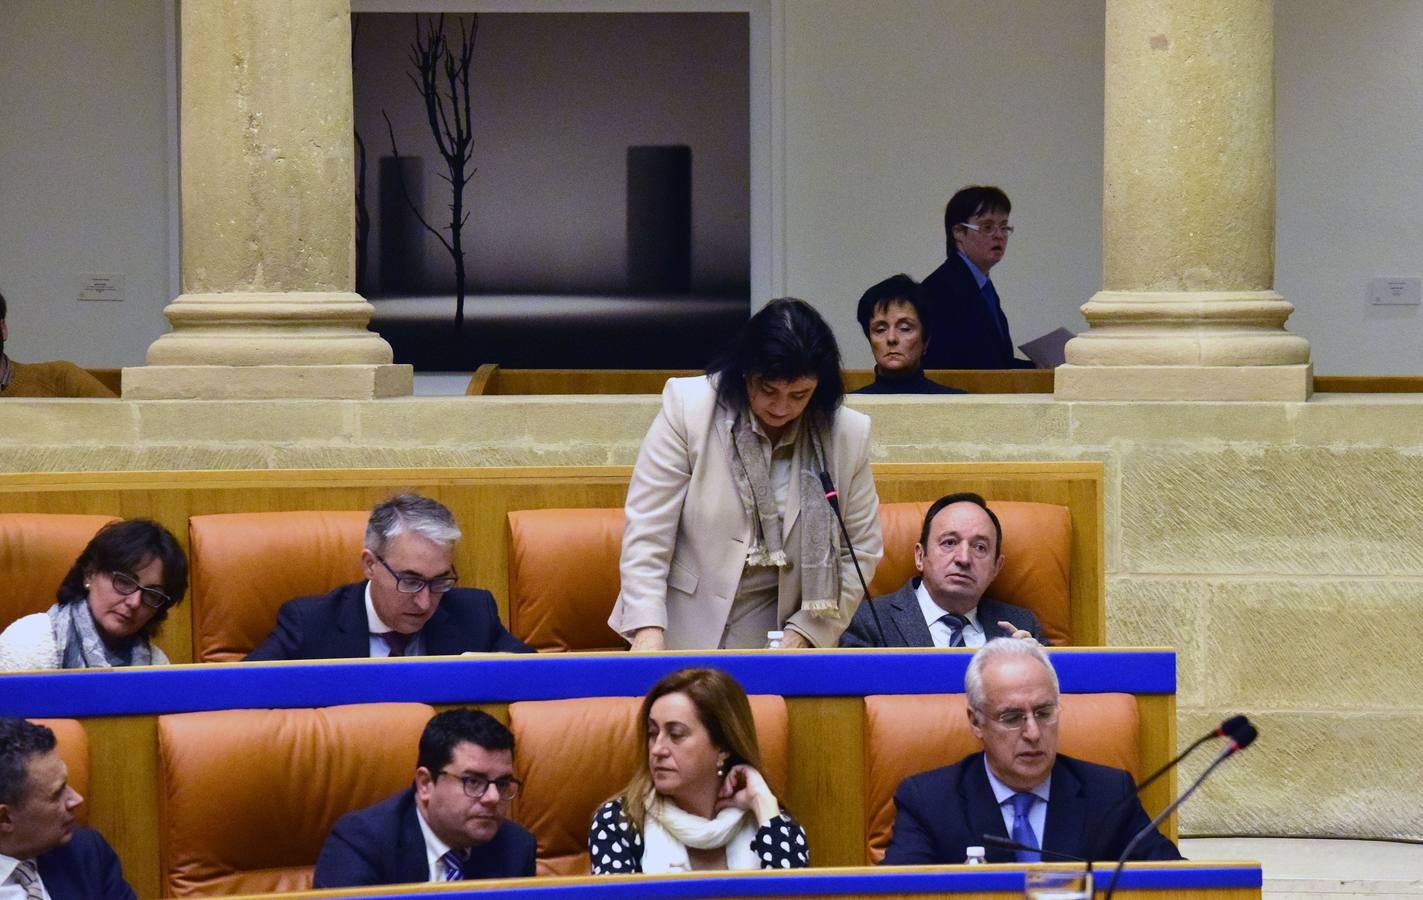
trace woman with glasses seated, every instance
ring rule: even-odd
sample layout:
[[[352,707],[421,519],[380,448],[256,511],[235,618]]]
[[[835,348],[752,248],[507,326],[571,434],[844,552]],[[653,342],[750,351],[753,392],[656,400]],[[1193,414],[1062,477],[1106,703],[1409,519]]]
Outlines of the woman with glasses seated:
[[[687,668],[669,674],[652,687],[640,708],[639,724],[646,741],[637,773],[623,790],[597,810],[590,828],[589,845],[593,874],[659,873],[703,870],[740,870],[802,868],[809,864],[805,831],[782,807],[759,770],[761,765],[754,721],[746,694],[732,676],[712,668]]]
[[[187,559],[171,532],[151,520],[139,519],[107,524],[88,543],[57,590],[58,601],[45,612],[20,618],[0,634],[0,671],[169,664],[167,656],[150,640],[172,606],[181,601],[187,585]]]

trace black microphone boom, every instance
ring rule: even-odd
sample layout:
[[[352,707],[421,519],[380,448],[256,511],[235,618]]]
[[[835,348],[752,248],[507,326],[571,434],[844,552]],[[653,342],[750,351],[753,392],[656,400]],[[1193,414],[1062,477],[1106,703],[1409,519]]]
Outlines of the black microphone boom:
[[[1222,736],[1234,737],[1241,728],[1250,724],[1246,716],[1236,715],[1224,721],[1215,729],[1199,738],[1178,755],[1136,786],[1136,793],[1140,794],[1144,789],[1174,767],[1203,744],[1211,739]]]
[[[823,469],[819,473],[819,479],[825,494],[825,498],[832,510],[839,525],[863,591],[862,602],[868,604],[871,610],[871,615],[883,646],[887,646],[887,637],[884,631],[875,606],[869,594],[868,586],[861,570],[852,540],[850,536],[838,502],[838,494],[827,471]]]
[[[1129,841],[1117,861],[1113,874],[1105,893],[1105,900],[1111,900],[1125,862],[1146,835],[1152,832],[1173,812],[1183,804],[1226,759],[1253,743],[1258,735],[1258,730],[1248,721],[1238,727],[1231,737],[1231,741],[1183,794],[1170,804]]]

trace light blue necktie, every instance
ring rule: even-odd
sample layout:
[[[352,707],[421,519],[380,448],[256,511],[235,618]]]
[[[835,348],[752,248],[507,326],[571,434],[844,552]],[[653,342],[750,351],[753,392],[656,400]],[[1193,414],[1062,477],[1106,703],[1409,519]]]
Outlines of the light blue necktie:
[[[1040,848],[1039,840],[1032,828],[1029,818],[1034,803],[1038,798],[1032,793],[1017,793],[1012,798],[1014,809],[1014,818],[1011,837],[1014,842],[1033,848]],[[1017,850],[1016,855],[1017,862],[1041,862],[1040,852]]]

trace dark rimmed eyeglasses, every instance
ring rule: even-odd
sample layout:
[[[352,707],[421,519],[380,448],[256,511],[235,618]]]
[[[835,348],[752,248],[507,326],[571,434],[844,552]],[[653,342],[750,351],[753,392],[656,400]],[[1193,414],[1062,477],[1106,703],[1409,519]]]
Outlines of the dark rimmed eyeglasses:
[[[141,585],[133,575],[120,571],[114,571],[109,574],[112,586],[117,593],[124,596],[129,596],[136,592],[140,593],[140,600],[144,605],[154,609],[162,609],[172,602],[168,595],[159,590]]]
[[[379,555],[372,554],[391,575],[395,579],[396,589],[400,592],[410,594],[417,594],[428,588],[431,594],[439,595],[450,591],[458,584],[458,575],[443,576],[427,579],[411,575],[403,575],[397,572]]]
[[[491,779],[479,774],[458,773],[442,770],[435,773],[434,778],[444,775],[459,779],[467,797],[478,800],[484,797],[490,785],[495,787],[500,800],[511,800],[518,796],[522,783],[519,779],[509,776]]]

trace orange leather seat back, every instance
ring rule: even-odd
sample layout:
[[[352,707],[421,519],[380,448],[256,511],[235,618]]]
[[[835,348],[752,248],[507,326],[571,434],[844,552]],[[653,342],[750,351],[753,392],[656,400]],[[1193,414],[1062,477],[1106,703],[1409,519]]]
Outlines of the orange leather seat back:
[[[75,719],[55,719],[31,718],[31,722],[48,727],[54,732],[57,742],[56,750],[67,767],[69,785],[87,800],[90,781],[90,760],[87,734],[82,723]],[[75,815],[81,825],[87,825],[89,804],[85,802],[75,809]]]
[[[623,650],[627,643],[606,624],[620,589],[619,559],[625,517],[622,508],[593,508],[585,509],[546,509],[513,511],[508,514],[510,534],[510,632],[538,651],[601,650]]]
[[[364,579],[359,559],[369,513],[365,511],[293,511],[202,515],[189,518],[190,570],[195,659],[202,662],[239,660],[259,645],[274,628],[279,607],[288,600],[303,596],[324,594],[339,586]]]
[[[101,527],[119,519],[105,515],[27,513],[0,513],[0,586],[0,630],[20,617],[46,610],[56,602],[56,593],[60,583],[90,540]]]
[[[932,695],[877,695],[864,697],[865,785],[868,844],[866,862],[875,865],[882,859],[890,838],[895,814],[893,796],[902,781],[909,776],[951,764],[982,749],[969,728],[965,694],[936,694]],[[1139,724],[1136,698],[1129,694],[1061,694],[1058,751],[1073,757],[1126,770],[1135,779],[1140,779]]]
[[[985,594],[991,598],[1027,608],[1037,615],[1046,638],[1052,645],[1061,646],[1070,642],[1070,566],[1072,543],[1071,513],[1067,507],[1034,502],[990,500],[989,506],[998,517],[1003,531],[1004,566]],[[895,592],[916,574],[914,552],[930,502],[883,503],[880,508],[885,554],[870,585],[870,595],[876,597]]]
[[[538,837],[538,875],[586,875],[591,870],[587,848],[588,828],[598,807],[625,786],[637,769],[647,744],[638,727],[637,714],[643,698],[610,697],[562,700],[517,702],[510,705],[510,727],[516,738],[516,770],[526,786],[514,805],[514,818]],[[777,695],[750,696],[766,781],[781,798],[787,781],[789,750],[788,723],[784,698]]]
[[[160,765],[160,867],[167,896],[179,897],[308,890],[318,853],[335,821],[343,814],[374,803],[411,785],[416,767],[419,737],[434,711],[425,704],[390,703],[330,707],[318,709],[229,710],[159,716],[158,725]]]

